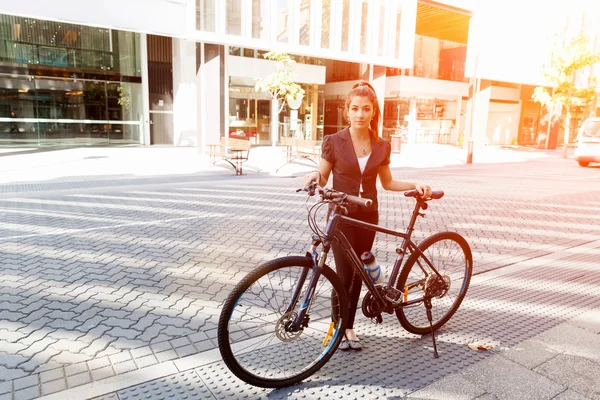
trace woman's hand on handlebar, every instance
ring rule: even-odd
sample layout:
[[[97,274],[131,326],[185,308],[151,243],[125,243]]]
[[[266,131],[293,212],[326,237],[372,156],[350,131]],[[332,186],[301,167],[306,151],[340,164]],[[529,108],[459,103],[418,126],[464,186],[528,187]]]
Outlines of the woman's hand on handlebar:
[[[309,196],[314,196],[317,188],[318,184],[316,181],[311,181],[303,188],[297,189],[296,192],[302,192],[300,191],[308,192],[309,194]]]
[[[313,171],[304,176],[304,182],[305,186],[309,186],[311,182],[317,182],[317,185],[320,185],[320,179],[321,175],[319,171]]]
[[[430,185],[417,183],[415,185],[415,190],[417,190],[419,194],[422,198],[430,198],[432,194],[432,189]]]

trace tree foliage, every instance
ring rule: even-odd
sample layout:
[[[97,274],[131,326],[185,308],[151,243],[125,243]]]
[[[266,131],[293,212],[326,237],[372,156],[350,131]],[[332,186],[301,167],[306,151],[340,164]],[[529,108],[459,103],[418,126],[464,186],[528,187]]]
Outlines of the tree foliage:
[[[288,54],[281,52],[269,52],[264,55],[264,58],[278,62],[276,63],[276,71],[262,79],[258,79],[255,85],[255,89],[258,93],[263,92],[269,93],[272,98],[281,102],[279,110],[280,113],[289,98],[296,98],[304,96],[304,91],[300,85],[295,82],[296,73],[292,72],[292,66],[296,63]]]
[[[593,101],[596,95],[597,83],[595,78],[589,78],[585,86],[578,85],[576,79],[578,73],[589,72],[590,67],[600,61],[600,54],[594,52],[590,46],[588,38],[583,35],[578,35],[565,46],[557,47],[552,52],[550,65],[544,72],[544,77],[551,88],[541,87],[535,88],[532,98],[549,109],[558,105],[564,106],[568,114],[573,106],[584,106]]]

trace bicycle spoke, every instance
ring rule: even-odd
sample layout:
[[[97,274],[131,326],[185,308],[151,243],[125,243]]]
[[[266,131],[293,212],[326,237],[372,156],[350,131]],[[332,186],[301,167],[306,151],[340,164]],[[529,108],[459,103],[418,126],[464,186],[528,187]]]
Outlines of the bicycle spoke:
[[[409,292],[408,300],[413,300],[425,296],[430,296],[432,307],[432,325],[435,330],[442,326],[454,313],[460,304],[464,295],[464,287],[465,279],[470,279],[471,257],[470,250],[464,239],[457,234],[451,233],[440,233],[427,238],[419,247],[438,273],[432,270],[428,263],[419,256],[411,256],[402,270],[398,283],[399,290],[409,287]],[[425,334],[431,331],[424,304],[418,303],[398,310],[397,315],[402,325],[408,330],[413,333]],[[416,282],[423,282],[423,285],[417,285]]]
[[[279,380],[291,379],[323,363],[324,355],[331,352],[332,339],[324,346],[323,341],[328,335],[332,315],[339,315],[339,304],[332,310],[332,292],[338,293],[324,274],[320,274],[300,330],[290,330],[289,327],[297,318],[313,273],[310,269],[302,287],[298,287],[299,280],[305,267],[291,265],[272,269],[258,276],[238,296],[232,303],[232,307],[228,321],[228,336],[227,340],[231,355],[244,376],[248,374],[252,379]],[[299,295],[293,309],[288,311],[295,290],[299,290]],[[334,339],[339,337],[337,330],[333,335]],[[335,329],[339,330],[339,322]]]

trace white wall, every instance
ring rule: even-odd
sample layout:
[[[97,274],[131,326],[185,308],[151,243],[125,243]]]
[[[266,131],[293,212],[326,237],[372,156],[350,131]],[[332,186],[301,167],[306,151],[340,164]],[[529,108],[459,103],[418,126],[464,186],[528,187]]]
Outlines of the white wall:
[[[221,93],[222,91],[220,75],[221,70],[220,66],[221,58],[218,56],[208,61],[205,61],[205,65],[201,66],[202,72],[201,97],[200,99],[204,121],[201,125],[202,130],[201,135],[203,143],[199,143],[203,149],[208,144],[214,144],[219,143],[221,135],[221,121],[224,116],[221,115]]]
[[[468,96],[469,84],[464,82],[460,82],[437,80],[417,77],[405,76],[395,76],[391,77],[387,77],[385,97],[394,97],[398,95],[405,96],[432,96],[440,98],[446,97],[452,99],[458,96]]]
[[[487,144],[494,145],[500,145],[511,144],[511,140],[518,137],[518,133],[520,114],[520,103],[515,104],[499,103],[491,102],[489,105],[487,127]]]
[[[342,82],[327,83],[325,86],[324,93],[325,96],[346,96],[351,89],[353,85],[357,81],[344,81]]]
[[[252,78],[258,79],[263,78],[276,71],[276,61],[253,58],[227,55],[228,75],[233,77]],[[293,65],[292,72],[296,73],[295,81],[299,83],[320,84],[325,84],[326,68],[323,66],[300,64],[297,63]]]
[[[79,24],[171,36],[184,36],[189,30],[196,13],[189,14],[195,0],[102,0],[98,1],[80,0],[0,0],[0,13],[27,16],[36,18],[61,21]]]
[[[489,87],[482,90],[475,95],[475,113],[473,119],[473,134],[475,146],[477,147],[488,144],[487,133],[487,127],[489,112],[491,88]],[[467,116],[469,119],[469,114]]]
[[[497,86],[492,86],[490,89],[490,99],[495,100],[516,101],[520,101],[520,90],[515,88],[509,88]]]
[[[469,88],[469,83],[438,80],[407,76],[394,76],[385,78],[385,86],[384,97],[395,97],[399,95],[404,97],[413,96],[436,97],[442,99],[454,100],[458,97],[468,96]],[[328,83],[325,86],[325,96],[344,96],[350,91],[352,86],[357,81],[346,81],[342,82]]]
[[[199,111],[197,103],[198,97],[197,90],[196,67],[196,42],[183,39],[173,39],[173,113],[174,145],[179,146],[196,146],[198,143],[198,113]]]

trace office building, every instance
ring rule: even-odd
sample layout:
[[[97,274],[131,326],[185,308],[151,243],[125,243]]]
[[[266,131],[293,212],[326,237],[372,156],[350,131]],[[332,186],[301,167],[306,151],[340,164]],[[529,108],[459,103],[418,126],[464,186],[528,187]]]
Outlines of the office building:
[[[342,110],[345,94],[357,79],[371,81],[383,106],[382,138],[401,133],[411,142],[462,144],[470,137],[480,144],[528,144],[522,128],[540,115],[539,105],[530,105],[530,92],[539,80],[539,68],[527,77],[506,74],[512,68],[489,68],[492,53],[483,51],[486,45],[475,39],[488,31],[471,0],[136,0],[99,2],[22,0],[0,4],[0,146],[88,145],[160,145],[195,146],[203,152],[207,144],[219,142],[221,136],[250,138],[255,144],[276,144],[283,135],[317,140],[346,126]],[[262,57],[267,51],[283,51],[295,59],[294,72],[305,93],[295,121],[288,106],[279,113],[276,102],[267,95],[254,90],[255,80],[275,71],[275,63]],[[474,113],[469,112],[475,97]]]

